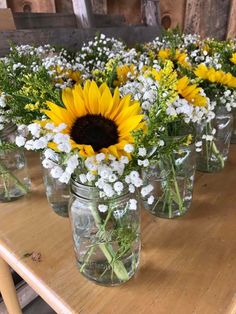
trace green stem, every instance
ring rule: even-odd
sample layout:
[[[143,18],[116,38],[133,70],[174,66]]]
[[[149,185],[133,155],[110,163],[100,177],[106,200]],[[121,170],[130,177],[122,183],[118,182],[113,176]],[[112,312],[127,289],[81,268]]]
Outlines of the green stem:
[[[7,177],[12,179],[20,190],[24,193],[27,193],[28,191],[28,187],[19,180],[13,173],[9,171],[7,167],[0,161],[0,174],[1,172],[4,176],[6,175]],[[5,183],[5,178],[4,180],[4,185]]]
[[[98,245],[101,250],[106,258],[111,267],[113,271],[116,275],[119,280],[123,281],[127,281],[129,278],[129,276],[125,267],[123,263],[120,261],[116,259],[116,255],[111,244],[105,243],[103,243],[98,244]],[[100,231],[104,229],[100,216],[95,206],[92,206],[91,209],[92,214],[97,227]],[[81,268],[82,269],[84,269],[84,263]]]

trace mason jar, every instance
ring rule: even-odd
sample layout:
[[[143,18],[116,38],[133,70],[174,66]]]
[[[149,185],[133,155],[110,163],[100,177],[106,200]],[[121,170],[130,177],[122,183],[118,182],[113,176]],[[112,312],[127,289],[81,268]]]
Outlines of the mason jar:
[[[196,157],[197,169],[198,171],[213,173],[222,170],[228,157],[229,149],[231,138],[232,133],[233,121],[232,113],[227,111],[226,107],[219,107],[216,111],[215,117],[212,121],[205,123],[198,127],[198,136],[199,140],[202,140],[202,151],[198,152]]]
[[[148,168],[143,171],[144,184],[151,184],[153,188],[149,195],[142,197],[144,206],[151,214],[163,218],[169,218],[169,219],[181,216],[185,214],[191,205],[196,164],[195,161],[195,149],[193,145],[179,147],[179,149],[164,155],[154,164],[149,166]],[[151,194],[154,198],[154,202],[150,204],[148,200]]]
[[[88,279],[96,283],[108,286],[112,286],[121,284],[129,280],[136,272],[139,264],[140,254],[140,203],[138,199],[134,194],[130,194],[128,190],[121,195],[113,198],[105,200],[100,198],[98,188],[85,185],[78,182],[72,178],[71,187],[71,196],[69,208],[69,214],[71,222],[73,235],[75,255],[80,272]]]
[[[1,143],[0,154],[0,201],[5,202],[13,201],[24,195],[28,193],[31,184],[30,179],[28,173],[27,164],[24,153],[23,149],[18,148],[14,145],[17,134],[17,129],[14,124],[8,123],[10,124],[5,125],[4,129],[0,131],[0,139]]]
[[[50,206],[54,211],[57,214],[63,217],[68,217],[68,207],[70,195],[70,185],[65,183],[61,183],[58,179],[53,178],[50,172],[50,169],[43,168],[43,178],[46,195],[48,202]]]

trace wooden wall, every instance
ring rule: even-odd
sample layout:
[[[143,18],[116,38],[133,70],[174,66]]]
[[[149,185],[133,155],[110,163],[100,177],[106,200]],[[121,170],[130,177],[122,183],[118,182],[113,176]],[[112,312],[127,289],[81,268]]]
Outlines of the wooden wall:
[[[227,37],[236,37],[236,0],[160,0],[160,18],[162,26],[166,29],[175,27],[178,25],[183,30],[188,33],[198,33],[204,37],[214,37],[219,39],[223,39]],[[145,23],[142,17],[141,11],[142,6],[146,6],[148,2],[155,1],[153,0],[107,0],[107,10],[109,14],[118,14],[124,16],[127,24],[136,24]]]

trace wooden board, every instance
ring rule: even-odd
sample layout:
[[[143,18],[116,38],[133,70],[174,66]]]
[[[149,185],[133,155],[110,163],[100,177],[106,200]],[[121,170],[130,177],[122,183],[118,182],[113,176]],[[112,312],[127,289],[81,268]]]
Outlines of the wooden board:
[[[9,9],[0,9],[0,31],[5,30],[15,30],[16,28],[14,22],[14,21],[11,10]]]
[[[165,220],[156,218],[145,211],[142,212],[142,248],[140,268],[136,276],[123,286],[112,288],[106,288],[90,282],[80,275],[75,263],[70,226],[69,220],[58,216],[50,209],[47,203],[42,183],[41,173],[37,157],[31,158],[30,165],[33,186],[31,194],[14,202],[0,205],[0,254],[54,309],[58,314],[69,314],[73,313],[88,314],[122,314],[126,313],[177,314],[203,313],[212,314],[234,314],[236,310],[236,239],[235,235],[236,217],[236,145],[231,145],[230,157],[225,169],[217,174],[199,174],[195,183],[193,203],[189,211],[184,217],[173,220]],[[42,262],[34,262],[30,257],[24,259],[24,254],[34,251],[42,253]]]
[[[185,14],[186,2],[186,0],[161,0],[160,2],[161,22],[162,26],[166,29],[170,28],[174,28],[178,26],[182,31],[183,27]]]
[[[130,25],[133,24],[141,24],[142,20],[141,13],[141,0],[129,0],[127,6],[127,0],[107,0],[107,13],[110,14],[120,15],[124,16],[126,23]]]
[[[231,0],[207,0],[209,1],[201,0],[187,0],[186,3],[185,21],[184,26],[184,31],[187,33],[197,33],[204,37],[213,37],[219,39],[223,39],[226,37]]]
[[[236,36],[236,0],[232,0],[230,12],[228,24],[227,34],[227,38],[235,38]]]

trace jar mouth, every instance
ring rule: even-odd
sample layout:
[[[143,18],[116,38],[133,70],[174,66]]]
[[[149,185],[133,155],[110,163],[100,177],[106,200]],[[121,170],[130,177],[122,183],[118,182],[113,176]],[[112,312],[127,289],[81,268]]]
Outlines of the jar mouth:
[[[84,184],[80,182],[74,177],[72,177],[70,181],[70,187],[71,193],[76,195],[82,198],[87,199],[91,199],[91,198],[96,200],[101,199],[100,192],[101,191],[98,187]],[[123,191],[120,195],[116,194],[112,197],[113,200],[121,197],[122,196],[127,195],[129,192],[128,186],[126,184]],[[110,198],[104,198],[105,201],[110,200],[112,199]]]

